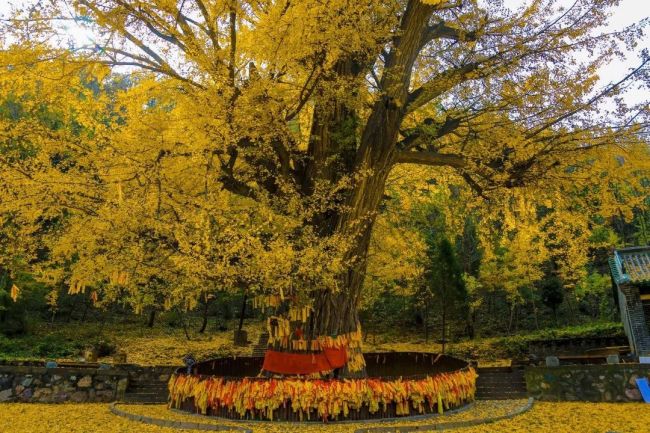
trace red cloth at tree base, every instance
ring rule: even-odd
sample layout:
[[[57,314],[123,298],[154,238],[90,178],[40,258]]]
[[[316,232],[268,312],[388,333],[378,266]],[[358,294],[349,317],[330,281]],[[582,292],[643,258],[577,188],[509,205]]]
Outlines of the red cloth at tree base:
[[[345,348],[326,348],[320,353],[308,354],[304,353],[288,353],[271,350],[267,350],[264,357],[263,370],[274,373],[281,374],[298,374],[302,375],[330,371],[337,368],[343,367],[347,361],[347,354]]]

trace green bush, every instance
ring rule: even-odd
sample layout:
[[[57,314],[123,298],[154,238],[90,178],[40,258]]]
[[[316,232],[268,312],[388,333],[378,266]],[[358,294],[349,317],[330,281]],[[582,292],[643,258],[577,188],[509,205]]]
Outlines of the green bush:
[[[528,334],[523,334],[462,342],[451,345],[449,349],[450,354],[466,359],[494,360],[499,359],[520,359],[527,356],[530,342],[541,340],[554,340],[568,338],[582,338],[624,336],[624,331],[622,323],[604,322],[556,329],[548,329]]]
[[[117,348],[115,344],[105,339],[101,339],[91,343],[90,347],[96,350],[99,357],[109,356],[116,352]]]
[[[59,336],[51,335],[47,335],[34,347],[33,355],[45,358],[51,358],[68,357],[79,353],[79,347],[76,345]]]

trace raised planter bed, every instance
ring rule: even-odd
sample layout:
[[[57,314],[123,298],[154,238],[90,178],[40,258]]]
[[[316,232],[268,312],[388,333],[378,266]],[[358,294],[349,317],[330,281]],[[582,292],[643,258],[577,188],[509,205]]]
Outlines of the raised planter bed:
[[[365,354],[367,378],[357,379],[313,379],[302,377],[258,377],[263,363],[263,357],[223,358],[196,363],[189,376],[183,368],[170,380],[170,395],[172,406],[185,411],[226,418],[251,420],[334,421],[376,419],[425,414],[457,408],[473,401],[476,388],[476,373],[466,362],[449,356],[427,353],[401,352]]]

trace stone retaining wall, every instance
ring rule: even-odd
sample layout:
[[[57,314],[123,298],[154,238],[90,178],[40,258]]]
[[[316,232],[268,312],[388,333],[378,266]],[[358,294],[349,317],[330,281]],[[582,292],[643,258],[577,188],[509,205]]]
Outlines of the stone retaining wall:
[[[48,368],[31,363],[27,365],[0,364],[0,402],[12,401],[27,402],[58,403],[69,401],[74,402],[108,402],[120,400],[126,391],[130,381],[167,380],[174,367],[143,367],[128,365],[92,367],[64,367]]]
[[[602,348],[628,345],[628,339],[621,329],[621,335],[616,335],[600,337],[587,337],[561,338],[549,340],[535,340],[529,342],[529,354],[541,358],[551,355],[555,356],[565,354],[571,355],[584,353],[588,350]]]
[[[610,364],[608,365],[575,365],[552,367],[528,367],[525,372],[526,383],[529,395],[539,400],[550,401],[579,401],[602,402],[636,402],[641,401],[641,396],[636,383],[636,379],[642,377],[650,377],[650,364]]]

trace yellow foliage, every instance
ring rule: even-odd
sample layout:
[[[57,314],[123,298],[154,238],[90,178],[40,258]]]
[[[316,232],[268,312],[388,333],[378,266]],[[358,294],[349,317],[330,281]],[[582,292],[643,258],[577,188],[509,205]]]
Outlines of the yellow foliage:
[[[460,429],[464,433],[545,433],[549,432],[566,433],[599,433],[610,431],[625,433],[638,433],[646,431],[650,421],[650,414],[643,403],[614,404],[610,403],[551,403],[537,402],[530,411],[513,419]],[[170,428],[148,425],[118,417],[110,413],[106,404],[65,404],[61,405],[5,403],[0,421],[0,433],[86,433],[90,432],[119,433],[170,433],[179,431]],[[245,427],[257,432],[280,433],[351,433],[362,427],[390,427],[427,425],[439,422],[449,422],[503,415],[522,405],[522,400],[510,401],[480,401],[470,410],[455,414],[446,414],[440,417],[412,422],[400,421],[396,422],[340,424],[304,423],[298,424],[275,422],[262,424],[198,418],[189,414],[185,415],[170,411],[165,405],[132,405],[121,407],[128,412],[139,415],[169,420]]]
[[[14,284],[13,284],[10,290],[10,295],[11,299],[15,302],[17,301],[20,294],[20,289]]]
[[[120,302],[140,313],[150,308],[190,310],[216,290],[239,291],[296,308],[313,305],[312,318],[325,313],[313,302],[336,295],[352,313],[343,330],[335,323],[323,333],[354,331],[358,299],[368,302],[387,285],[411,287],[421,275],[422,240],[413,228],[401,224],[425,202],[434,203],[444,213],[450,239],[462,235],[467,214],[475,219],[485,257],[478,281],[484,290],[505,289],[515,301],[521,287],[539,280],[541,263],[553,259],[568,286],[581,276],[571,268],[584,268],[590,228],[616,217],[628,220],[648,196],[647,106],[629,107],[615,98],[631,82],[599,90],[597,71],[616,57],[621,40],[633,47],[643,35],[639,26],[599,35],[618,0],[586,0],[582,6],[563,10],[558,2],[533,1],[515,11],[487,2],[325,0],[237,2],[220,0],[191,2],[91,0],[73,2],[73,13],[89,18],[89,30],[100,39],[92,52],[55,46],[61,29],[51,24],[70,11],[70,2],[54,0],[16,13],[1,23],[0,124],[0,267],[28,272],[52,286],[69,286],[71,295],[90,290],[98,307]],[[580,63],[574,55],[586,49],[594,54]],[[366,293],[359,293],[367,269]],[[428,167],[414,169],[409,161]]]

